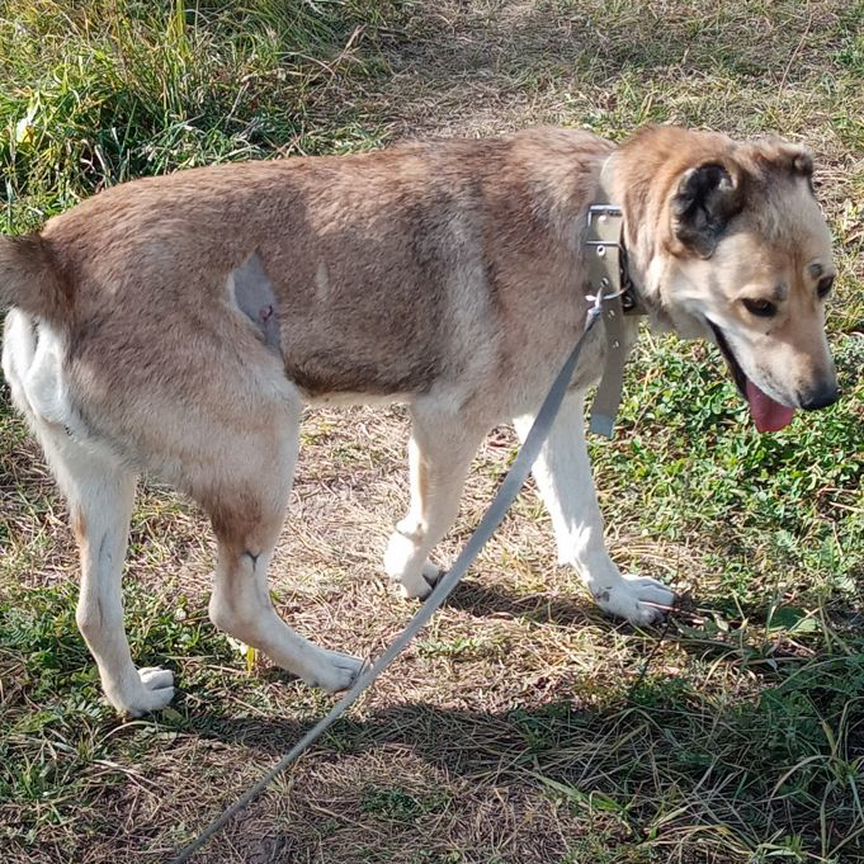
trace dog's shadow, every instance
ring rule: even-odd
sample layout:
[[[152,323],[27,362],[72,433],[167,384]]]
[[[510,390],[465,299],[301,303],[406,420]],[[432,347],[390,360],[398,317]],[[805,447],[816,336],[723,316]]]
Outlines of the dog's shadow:
[[[264,838],[248,835],[257,818],[253,813],[234,824],[236,842],[268,860],[299,861],[315,846],[323,812],[328,817],[327,830],[353,832],[360,826],[371,837],[382,828],[379,819],[406,821],[400,830],[407,838],[449,808],[462,811],[460,819],[495,819],[483,802],[506,799],[534,809],[553,799],[568,809],[567,831],[595,818],[623,794],[621,783],[648,790],[638,811],[620,810],[628,837],[638,837],[654,829],[652,803],[674,794],[678,815],[663,830],[722,827],[752,834],[754,809],[741,810],[733,796],[719,814],[703,807],[707,766],[715,764],[716,782],[724,786],[723,772],[762,792],[757,817],[765,825],[776,824],[813,840],[807,808],[798,818],[770,790],[797,758],[792,750],[738,765],[717,760],[717,752],[733,751],[770,720],[783,700],[800,707],[796,692],[784,693],[784,678],[769,664],[748,666],[755,688],[768,698],[719,704],[710,689],[667,670],[639,678],[594,702],[566,692],[525,693],[508,705],[474,709],[422,702],[374,705],[355,716],[343,717],[317,741],[302,764],[288,771],[292,825]],[[636,630],[602,615],[587,596],[518,596],[499,584],[493,588],[468,579],[447,600],[449,606],[479,617],[513,617],[562,627],[605,626],[611,631]],[[197,705],[183,733],[215,748],[238,747],[246,760],[260,762],[263,775],[319,718],[239,717],[208,713],[207,705]],[[743,662],[733,643],[697,634],[683,609],[658,627],[637,631],[649,660],[653,645],[668,638],[712,665]],[[569,847],[560,831],[536,836],[546,860],[562,860]],[[786,718],[793,741],[813,719],[804,713]],[[273,798],[258,803],[263,809],[273,805]],[[710,716],[710,734],[701,724]],[[864,684],[864,666],[856,673]],[[229,799],[245,791],[226,792]],[[806,694],[815,685],[803,682]]]
[[[501,584],[491,587],[474,580],[462,581],[445,602],[446,607],[466,612],[478,618],[500,617],[525,619],[537,623],[546,623],[561,626],[579,626],[604,620],[614,627],[613,621],[599,617],[596,606],[588,597],[582,598],[557,594],[541,593],[529,595],[518,595],[508,591]]]
[[[641,644],[633,647],[634,659],[645,657],[663,641],[672,642],[697,659],[739,665],[743,653],[755,651],[755,645],[748,644],[742,627],[740,639],[735,636],[739,622],[729,621],[727,608],[697,605],[689,595],[681,599],[676,609],[660,624],[639,628],[607,616],[587,597],[541,594],[519,595],[496,583],[495,588],[470,579],[461,582],[443,605],[482,618],[523,619],[534,623],[576,628],[589,625],[611,633],[628,634],[641,637]],[[424,703],[394,705],[378,710],[364,723],[342,718],[338,723],[349,738],[357,737],[366,747],[385,742],[416,746],[434,760],[447,748],[442,740],[430,745],[427,735],[414,736],[417,723],[428,731],[428,723],[446,730],[492,723],[507,740],[520,736],[517,727],[524,721],[555,716],[579,717],[578,726],[586,728],[636,704],[630,692],[622,691],[611,710],[580,709],[576,702],[565,700],[513,712],[494,713],[450,711]],[[310,726],[294,719],[236,719],[208,713],[203,704],[191,715],[187,731],[226,742],[241,742],[272,755],[283,752],[287,741],[293,741]],[[756,665],[750,671],[760,680],[764,692],[782,683],[772,664]],[[733,638],[716,638],[716,628],[698,629],[712,613],[725,620]],[[864,612],[851,608],[839,612],[845,628],[860,626]],[[269,680],[292,684],[294,677],[275,667],[264,673]],[[766,609],[756,607],[743,610],[750,625],[766,619]],[[662,677],[645,686],[666,693],[666,682]],[[454,737],[461,741],[462,731]],[[664,700],[658,695],[657,705]]]

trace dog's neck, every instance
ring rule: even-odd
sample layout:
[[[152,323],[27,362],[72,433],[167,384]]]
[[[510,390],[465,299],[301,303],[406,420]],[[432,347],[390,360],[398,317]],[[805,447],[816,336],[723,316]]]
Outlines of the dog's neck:
[[[645,241],[648,227],[640,225],[640,232],[635,231],[636,226],[629,222],[621,190],[616,190],[613,155],[605,160],[598,175],[598,190],[587,216],[586,251],[587,269],[590,293],[587,299],[600,298],[607,344],[604,371],[592,405],[590,430],[611,438],[622,397],[624,365],[630,352],[625,335],[624,316],[628,314],[645,314],[654,325],[668,326],[668,320],[663,312],[656,278],[652,282],[638,264],[645,259],[638,244]],[[636,261],[627,252],[632,240],[636,242]]]
[[[615,167],[617,153],[613,153],[603,162],[598,179],[598,190],[594,203],[606,203],[621,209],[622,219],[619,247],[620,272],[618,276],[622,293],[622,303],[625,313],[646,314],[652,325],[668,326],[668,320],[663,311],[656,285],[642,265],[643,256],[639,248],[640,240],[643,244],[651,226],[637,226],[631,221],[632,217],[625,205],[623,190],[617,189]]]

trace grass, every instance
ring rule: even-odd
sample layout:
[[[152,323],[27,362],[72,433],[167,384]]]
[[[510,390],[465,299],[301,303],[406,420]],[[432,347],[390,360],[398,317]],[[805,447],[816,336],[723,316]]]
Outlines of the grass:
[[[29,228],[88,194],[132,177],[233,159],[261,158],[272,154],[356,149],[378,140],[375,135],[333,115],[322,141],[315,108],[338,93],[338,81],[348,73],[360,81],[376,67],[374,55],[358,60],[357,51],[391,5],[363,0],[314,4],[302,0],[204,3],[92,0],[79,4],[7,1],[0,31],[4,88],[0,97],[0,121],[5,130],[0,150],[5,185],[3,230]]]
[[[385,680],[297,766],[198,858],[203,861],[611,864],[798,862],[853,864],[864,859],[864,639],[862,635],[864,348],[864,163],[864,6],[859,2],[595,0],[380,2],[369,0],[230,0],[198,3],[85,0],[77,4],[7,0],[0,7],[0,231],[22,233],[96,190],[135,176],[217,161],[357,150],[415,134],[485,134],[543,121],[581,126],[618,140],[643,121],[682,122],[748,135],[772,129],[816,150],[818,190],[835,235],[840,276],[829,324],[845,399],[774,436],[758,437],[713,350],[646,334],[630,367],[618,438],[591,444],[613,557],[624,567],[666,579],[692,598],[664,631],[638,631],[602,618],[569,572],[554,565],[549,527],[533,491],[527,491],[466,582]],[[201,514],[163,488],[143,487],[133,523],[125,588],[129,636],[139,663],[168,665],[179,677],[181,694],[161,715],[123,723],[100,701],[96,672],[74,625],[75,559],[63,508],[35,447],[0,390],[0,853],[4,862],[163,861],[252,783],[331,702],[257,660],[251,667],[205,618],[212,548]],[[281,614],[328,646],[375,656],[405,623],[413,608],[394,599],[379,572],[387,530],[405,504],[403,411],[309,412],[289,520],[273,565],[273,591]],[[478,455],[458,525],[441,552],[452,556],[482,512],[512,453],[513,435],[497,429]]]

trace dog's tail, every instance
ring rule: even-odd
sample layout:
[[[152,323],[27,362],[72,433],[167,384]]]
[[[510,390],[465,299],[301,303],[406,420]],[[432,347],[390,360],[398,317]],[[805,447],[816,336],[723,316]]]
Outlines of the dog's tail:
[[[10,305],[18,308],[29,314],[51,322],[57,322],[65,318],[71,304],[71,299],[67,284],[59,270],[49,241],[37,234],[18,237],[0,237],[0,310]]]

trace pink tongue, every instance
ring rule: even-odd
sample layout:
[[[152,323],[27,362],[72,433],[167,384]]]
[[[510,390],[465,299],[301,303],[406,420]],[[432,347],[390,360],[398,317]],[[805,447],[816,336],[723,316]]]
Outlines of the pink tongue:
[[[776,432],[783,429],[791,423],[795,410],[782,405],[774,400],[762,391],[748,379],[746,385],[746,392],[752,417],[759,433],[770,432]]]

